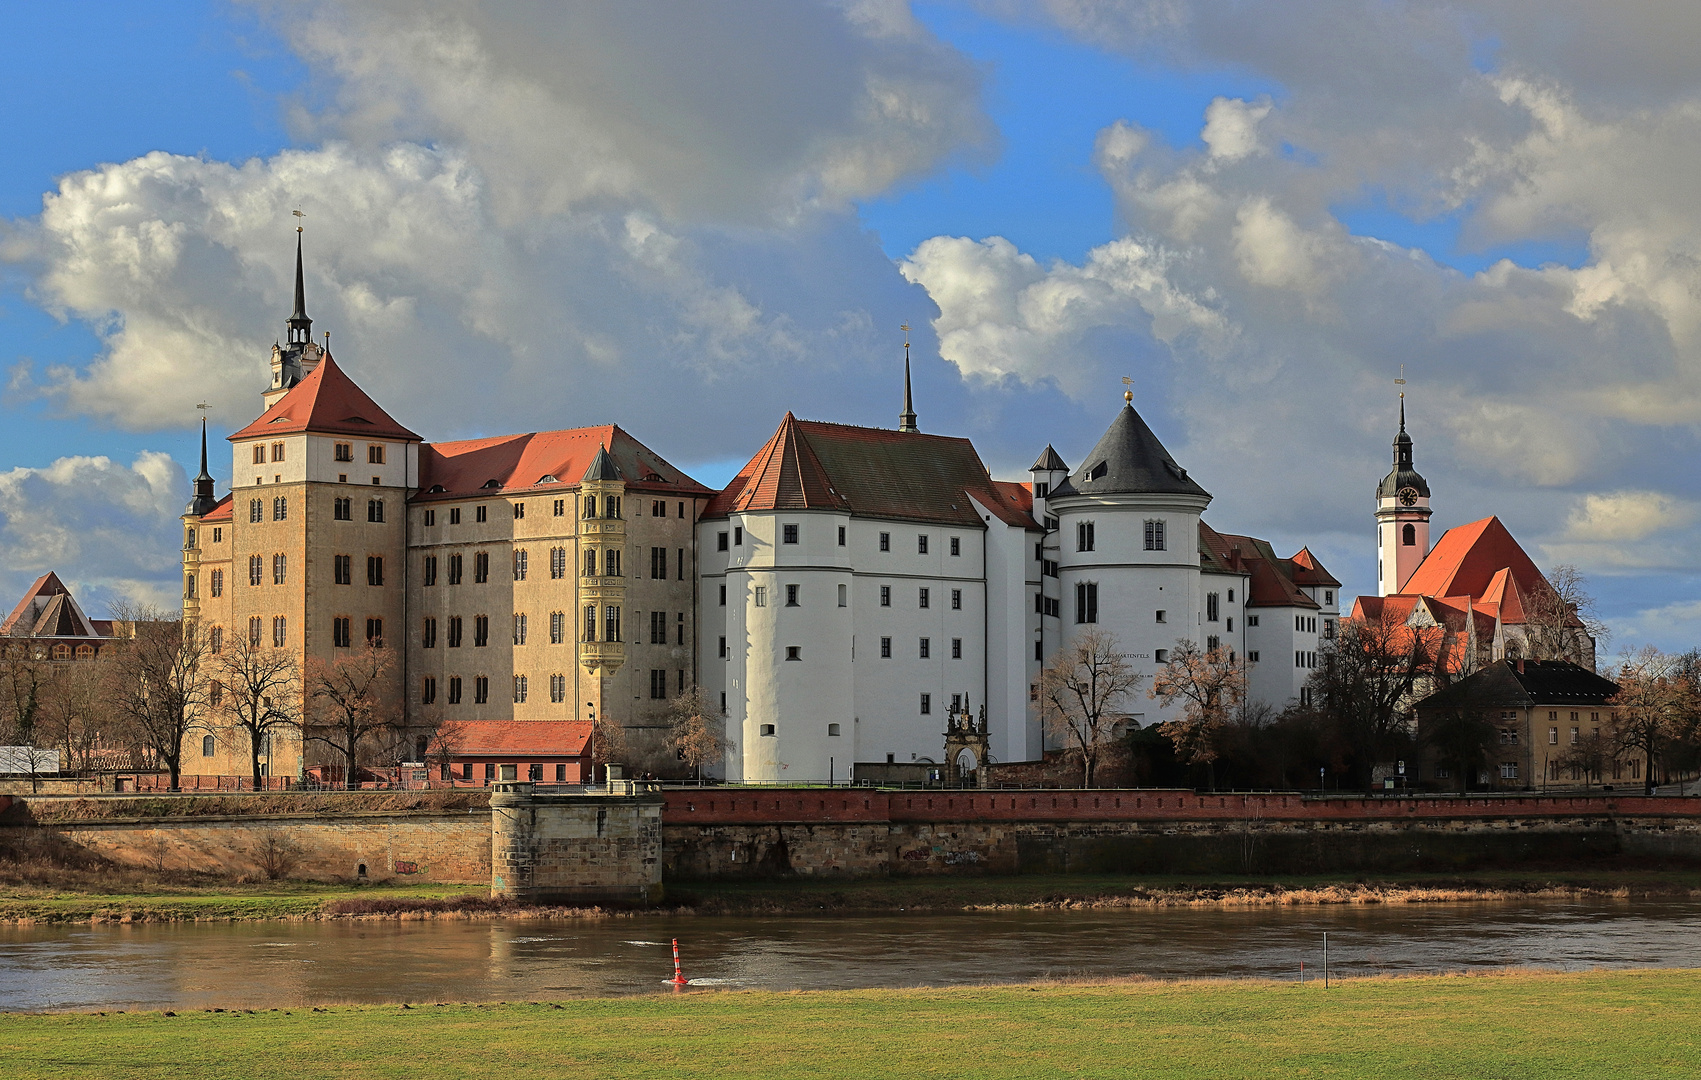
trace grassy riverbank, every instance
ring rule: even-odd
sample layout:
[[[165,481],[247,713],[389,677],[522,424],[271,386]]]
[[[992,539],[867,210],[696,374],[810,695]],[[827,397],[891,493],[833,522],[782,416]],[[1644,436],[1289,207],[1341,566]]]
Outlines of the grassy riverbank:
[[[0,1075],[32,1078],[226,1076],[312,1080],[319,1077],[491,1077],[756,1078],[805,1076],[1022,1078],[1047,1077],[1222,1078],[1292,1076],[1319,1078],[1565,1080],[1623,1075],[1652,1080],[1701,1074],[1701,973],[1697,972],[1641,971],[1348,980],[1333,987],[1266,982],[1063,984],[977,988],[792,993],[714,992],[541,1003],[337,1007],[273,1011],[0,1016]]]
[[[669,884],[666,908],[707,915],[769,915],[1139,907],[1421,903],[1531,899],[1701,897],[1701,871],[1592,871],[1571,873],[1502,872],[1473,875],[1396,875],[1350,881],[1321,877],[1207,879],[1173,876],[1052,876],[872,879],[843,882],[796,881],[690,882]],[[492,903],[477,884],[353,885],[294,882],[239,884],[171,877],[104,882],[87,876],[50,884],[0,883],[0,923],[168,922],[330,918],[354,916],[582,917],[593,912],[526,908]]]

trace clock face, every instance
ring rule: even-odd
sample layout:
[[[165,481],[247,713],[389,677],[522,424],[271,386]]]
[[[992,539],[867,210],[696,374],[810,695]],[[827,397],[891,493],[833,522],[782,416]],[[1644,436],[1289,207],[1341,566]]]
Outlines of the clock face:
[[[1409,506],[1415,505],[1419,497],[1418,491],[1414,488],[1409,486],[1400,489],[1398,493],[1399,500],[1402,505]]]

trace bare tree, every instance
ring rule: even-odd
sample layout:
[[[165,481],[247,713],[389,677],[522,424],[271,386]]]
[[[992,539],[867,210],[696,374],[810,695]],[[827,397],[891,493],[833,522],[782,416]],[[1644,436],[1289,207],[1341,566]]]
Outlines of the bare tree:
[[[594,784],[596,768],[600,766],[606,767],[609,763],[623,763],[630,757],[631,749],[625,728],[618,722],[609,717],[606,708],[593,715],[590,743],[592,774],[590,779]]]
[[[126,721],[156,761],[167,769],[171,791],[179,791],[185,740],[193,734],[209,729],[205,666],[210,653],[207,634],[194,623],[183,620],[180,612],[166,613],[143,603],[123,602],[113,607],[116,618],[132,627],[132,636],[106,646],[111,655],[111,677],[107,682],[107,706]]]
[[[1579,735],[1555,761],[1560,768],[1573,770],[1574,778],[1580,777],[1588,787],[1603,779],[1607,767],[1617,760],[1617,749],[1610,731],[1603,732],[1597,728],[1586,735]]]
[[[665,712],[670,732],[670,743],[678,758],[694,771],[697,780],[701,781],[703,766],[721,761],[729,747],[724,716],[701,687],[694,687],[670,701]]]
[[[1113,633],[1095,629],[1078,634],[1041,674],[1041,703],[1045,732],[1081,754],[1084,787],[1092,788],[1098,759],[1106,745],[1118,735],[1123,716],[1115,710],[1136,692],[1144,676],[1134,671]]]
[[[1168,707],[1180,702],[1183,716],[1158,725],[1158,730],[1173,744],[1177,760],[1186,764],[1212,766],[1219,754],[1218,736],[1245,704],[1247,687],[1245,666],[1232,658],[1230,652],[1220,646],[1204,651],[1193,640],[1177,640],[1163,669],[1155,676],[1148,695]],[[1214,770],[1211,787],[1215,786]]]
[[[330,662],[308,659],[305,682],[308,705],[304,741],[325,743],[344,759],[344,786],[354,783],[363,750],[399,720],[399,707],[390,691],[390,674],[394,660],[390,650],[372,645]]]
[[[1597,614],[1595,600],[1588,590],[1585,576],[1574,565],[1558,564],[1545,575],[1550,589],[1540,590],[1525,598],[1524,643],[1528,658],[1542,660],[1566,660],[1592,667],[1596,649],[1604,644],[1609,634],[1608,625]]]
[[[253,788],[262,788],[261,758],[271,737],[278,732],[298,729],[301,718],[301,669],[292,651],[264,645],[246,634],[231,634],[209,661],[209,670],[215,681],[209,690],[209,698],[217,713],[228,719],[232,727],[243,732],[248,747]]]
[[[0,646],[0,722],[8,739],[19,745],[34,746],[37,738],[36,728],[50,693],[53,665],[47,657],[44,643],[29,639],[13,639]]]
[[[42,703],[37,727],[45,741],[60,748],[64,755],[64,769],[86,772],[94,768],[97,749],[111,745],[110,731],[104,731],[102,723],[104,682],[109,664],[103,656],[55,664],[50,691]]]
[[[1615,757],[1641,756],[1645,765],[1644,792],[1652,795],[1655,786],[1657,765],[1669,745],[1692,735],[1699,707],[1694,683],[1682,670],[1682,657],[1664,653],[1649,645],[1623,657],[1613,677],[1620,689],[1606,702],[1611,709]]]
[[[1377,762],[1388,760],[1411,735],[1406,711],[1419,690],[1443,677],[1451,638],[1441,626],[1410,626],[1396,619],[1342,620],[1337,637],[1320,656],[1321,664],[1308,681],[1316,707],[1332,724],[1351,753],[1356,779],[1368,788]]]

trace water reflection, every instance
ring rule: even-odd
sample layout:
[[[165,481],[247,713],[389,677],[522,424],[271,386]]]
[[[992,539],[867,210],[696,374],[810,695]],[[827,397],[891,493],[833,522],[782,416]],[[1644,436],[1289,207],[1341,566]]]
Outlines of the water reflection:
[[[69,928],[0,928],[0,1010],[264,1008],[345,1002],[511,1000],[655,992],[671,972],[670,938],[681,938],[686,973],[696,985],[782,989],[961,984],[1075,975],[1146,975],[1154,977],[1296,977],[1302,960],[1311,974],[1320,968],[1322,933],[1330,932],[1331,965],[1338,974],[1411,973],[1508,966],[1565,969],[1642,966],[1701,967],[1701,904],[1686,902],[1486,904],[1268,909],[1045,912],[809,918],[650,917],[589,921],[239,923],[213,926],[130,925]]]

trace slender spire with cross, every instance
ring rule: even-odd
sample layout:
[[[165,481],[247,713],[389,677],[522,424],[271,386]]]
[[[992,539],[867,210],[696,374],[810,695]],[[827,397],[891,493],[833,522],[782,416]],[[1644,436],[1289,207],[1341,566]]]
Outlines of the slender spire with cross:
[[[1407,384],[1403,376],[1403,364],[1400,364],[1400,376],[1394,380],[1395,384],[1401,388],[1398,393],[1399,401],[1400,431],[1405,432],[1405,423],[1404,400],[1405,393],[1403,387]]]
[[[201,426],[200,471],[194,479],[192,498],[186,511],[187,514],[198,517],[210,512],[217,504],[214,479],[210,474],[208,466],[207,422],[205,411],[210,409],[210,403],[203,402],[196,405],[197,409],[203,411]]]
[[[900,326],[905,334],[905,365],[903,410],[900,415],[900,425],[898,429],[902,432],[919,433],[916,414],[913,409],[912,401],[909,351],[910,347],[909,336],[910,327],[907,323]]]
[[[297,230],[298,240],[294,286],[294,305],[292,313],[287,321],[289,329],[287,338],[291,344],[305,344],[311,340],[311,327],[312,321],[305,311],[304,281],[302,251],[302,234],[304,230],[299,221],[307,216],[299,208],[291,212],[298,220]]]

